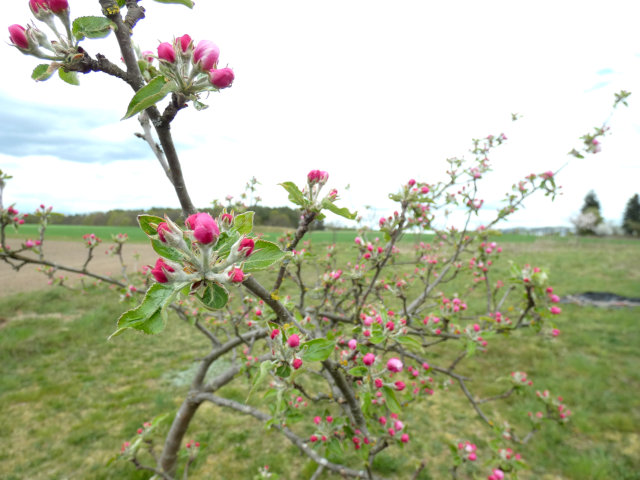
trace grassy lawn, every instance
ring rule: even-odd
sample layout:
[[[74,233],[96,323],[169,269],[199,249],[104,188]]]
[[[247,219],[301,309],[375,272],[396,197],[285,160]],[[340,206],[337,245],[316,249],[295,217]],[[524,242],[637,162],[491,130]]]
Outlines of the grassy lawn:
[[[105,464],[144,421],[163,413],[174,412],[187,391],[195,360],[207,353],[208,342],[199,332],[174,317],[163,334],[154,337],[128,332],[107,342],[119,313],[130,307],[119,303],[115,291],[93,290],[83,293],[58,288],[0,299],[0,425],[0,477],[4,479],[145,479],[151,477],[127,463]],[[574,413],[566,427],[550,425],[519,450],[531,469],[521,476],[526,479],[640,479],[640,369],[640,309],[605,309],[562,304],[563,313],[556,322],[563,333],[554,339],[522,331],[523,343],[495,337],[487,354],[478,355],[461,365],[459,373],[479,379],[469,385],[480,398],[504,391],[500,378],[515,370],[525,370],[534,381],[534,388],[561,394]],[[536,265],[549,270],[553,285],[559,296],[590,290],[608,291],[623,295],[640,296],[640,241],[621,239],[541,239],[505,236],[496,240],[503,245],[505,256],[521,264],[536,257]],[[308,478],[313,471],[305,458],[279,435],[266,431],[258,422],[208,404],[200,409],[187,437],[202,444],[202,454],[192,467],[192,479],[251,479],[263,464],[286,479]],[[406,447],[380,455],[376,471],[391,478],[409,478],[422,459],[429,467],[417,478],[447,478],[450,456],[446,442],[462,439],[477,441],[481,452],[487,427],[478,420],[455,385],[449,392],[439,391],[406,419],[413,439]],[[501,404],[489,403],[482,408],[499,423],[506,420],[521,431],[527,424],[527,411],[536,407],[533,402],[509,398]],[[247,380],[242,378],[219,393],[240,400],[247,398]],[[435,349],[426,354],[437,364],[445,364],[456,352]],[[82,229],[69,234],[76,239],[88,230],[109,239],[95,227],[73,227]],[[352,242],[354,232],[340,232],[340,242]],[[320,235],[315,242],[335,240]],[[316,253],[321,254],[324,245],[315,245]],[[508,271],[507,262],[495,272]]]

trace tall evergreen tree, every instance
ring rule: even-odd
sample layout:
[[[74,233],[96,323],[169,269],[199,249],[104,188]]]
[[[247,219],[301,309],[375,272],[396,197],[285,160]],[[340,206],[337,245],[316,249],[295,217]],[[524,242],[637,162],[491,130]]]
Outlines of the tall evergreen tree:
[[[626,208],[624,213],[623,222],[622,226],[625,232],[630,235],[640,235],[640,202],[639,195],[635,194],[627,203]]]
[[[580,213],[586,213],[589,211],[597,211],[600,216],[600,204],[594,191],[592,189],[585,197],[583,206]]]

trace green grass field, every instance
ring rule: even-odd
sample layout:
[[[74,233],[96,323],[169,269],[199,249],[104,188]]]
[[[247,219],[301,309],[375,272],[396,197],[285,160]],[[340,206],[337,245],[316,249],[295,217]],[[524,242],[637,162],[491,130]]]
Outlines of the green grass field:
[[[106,342],[119,314],[128,306],[118,303],[118,293],[93,290],[82,293],[55,288],[34,293],[0,298],[0,408],[4,415],[0,427],[0,476],[4,479],[146,479],[151,476],[124,462],[105,467],[106,462],[146,419],[175,410],[186,393],[195,360],[205,354],[208,343],[198,332],[174,317],[163,334],[151,337],[129,332]],[[640,309],[566,306],[557,322],[562,334],[553,340],[524,331],[525,343],[496,338],[487,354],[476,356],[461,366],[460,373],[485,380],[471,385],[482,396],[499,392],[502,386],[494,381],[514,370],[526,370],[537,388],[560,392],[573,412],[572,420],[563,428],[552,425],[538,434],[531,443],[519,450],[531,468],[520,477],[526,479],[640,479],[640,349]],[[640,241],[625,239],[526,238],[506,236],[496,240],[504,247],[504,256],[520,263],[536,259],[535,265],[548,269],[556,292],[561,295],[593,290],[640,297]],[[187,437],[202,443],[202,454],[192,467],[193,479],[251,479],[265,463],[283,479],[309,478],[312,472],[306,459],[279,435],[267,432],[259,423],[217,407],[201,407]],[[461,393],[455,388],[448,394],[438,393],[404,422],[423,426],[412,430],[412,441],[404,448],[380,455],[376,471],[390,478],[409,478],[423,458],[429,467],[417,478],[426,479],[450,478],[447,441],[463,438],[473,440],[481,438],[487,427],[476,418]],[[524,426],[528,407],[506,399],[511,424]],[[90,231],[107,238],[107,228],[61,227],[72,239]],[[248,389],[243,379],[225,389],[223,395],[244,400]],[[322,241],[333,241],[332,232],[317,232],[315,251],[322,254]],[[434,362],[445,363],[452,353],[433,350]],[[352,242],[354,232],[339,232],[337,243]],[[501,418],[495,404],[487,404],[486,412]],[[508,270],[504,261],[497,272]],[[478,439],[479,449],[487,447]]]

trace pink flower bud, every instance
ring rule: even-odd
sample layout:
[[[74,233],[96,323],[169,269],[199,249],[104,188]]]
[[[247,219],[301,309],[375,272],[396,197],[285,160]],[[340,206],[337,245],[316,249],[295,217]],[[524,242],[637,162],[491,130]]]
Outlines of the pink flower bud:
[[[474,324],[473,327],[474,331],[477,332],[481,329],[480,328],[479,324]]]
[[[403,422],[399,420],[398,420],[394,422],[394,427],[396,431],[400,431],[403,430],[404,426]]]
[[[375,379],[374,383],[377,389],[378,388],[382,388],[383,384],[383,382],[380,378],[376,378],[378,379]]]
[[[152,63],[154,59],[154,55],[152,51],[147,51],[144,51],[141,53],[142,59],[148,63]]]
[[[192,41],[191,37],[187,34],[184,35],[176,38],[174,42],[174,45],[179,48],[182,52],[183,53],[187,53],[188,50],[192,42]]]
[[[319,416],[315,416],[313,420],[316,425],[320,424],[321,420],[321,417]]]
[[[203,72],[208,72],[217,65],[220,51],[218,47],[212,42],[208,40],[201,40],[195,49],[193,55],[193,64]]]
[[[48,0],[48,5],[50,10],[54,13],[59,13],[69,9],[69,5],[67,0]]]
[[[401,437],[401,442],[406,443],[410,442],[409,441],[409,435],[405,433]]]
[[[223,89],[231,86],[234,80],[234,74],[232,69],[228,68],[224,68],[220,69],[216,69],[210,70],[209,75],[209,79],[211,84],[215,87],[219,89]]]
[[[332,416],[328,416],[327,415],[326,420],[328,423],[332,423],[333,419],[333,417]]]
[[[310,441],[313,443],[318,441],[318,437],[315,435],[311,435],[310,437]]]
[[[193,232],[194,237],[200,244],[211,244],[216,242],[220,234],[217,222],[207,213],[203,212],[194,214],[188,217],[185,223]]]
[[[422,194],[426,194],[429,193],[430,190],[428,186],[425,186],[421,187],[421,192]]]
[[[48,8],[48,4],[47,0],[29,0],[29,6],[33,14],[35,15],[39,13],[39,11],[44,10],[45,12]]]
[[[160,257],[156,262],[155,267],[150,271],[158,283],[166,283],[170,280],[167,277],[167,272],[174,272],[175,270],[170,266]]]
[[[288,343],[289,347],[294,348],[298,347],[300,343],[300,339],[298,335],[296,334],[291,334],[287,340],[287,345]]]
[[[411,179],[408,181],[408,185],[410,186],[414,186],[416,182],[415,179]]]
[[[171,230],[167,223],[163,222],[158,225],[157,232],[161,241],[164,243],[168,242],[167,241],[165,237],[165,233],[167,233],[171,234]]]
[[[398,358],[394,357],[390,359],[389,359],[387,363],[387,369],[391,372],[401,372],[403,368],[403,364],[401,360]]]
[[[329,176],[327,172],[318,170],[313,170],[308,173],[307,177],[309,185],[313,185],[317,183],[323,185],[327,182]]]
[[[477,457],[476,453],[471,453],[468,455],[468,459],[471,461],[475,461],[477,458]]]
[[[293,368],[296,370],[300,368],[302,366],[303,362],[301,359],[297,358],[295,358],[292,363]]]
[[[244,237],[246,238],[241,239],[238,249],[239,253],[244,253],[246,257],[250,256],[255,246],[255,243],[253,239]]]
[[[165,61],[169,63],[175,63],[176,55],[173,46],[167,42],[163,42],[158,46],[157,50],[159,59]]]
[[[220,217],[220,221],[224,226],[229,227],[233,224],[233,219],[234,221],[233,215],[232,215],[228,213],[223,213]]]
[[[556,306],[552,306],[550,309],[550,313],[554,315],[557,315],[561,313],[561,309],[560,308]]]
[[[398,391],[401,391],[405,389],[406,385],[406,384],[402,381],[399,380],[395,382],[395,386]]]
[[[272,339],[274,339],[280,333],[279,329],[275,329],[271,332],[270,337]]]
[[[8,27],[10,35],[10,39],[13,44],[20,49],[24,50],[28,50],[30,45],[27,37],[25,28],[17,24],[15,24]]]
[[[357,341],[356,339],[352,339],[348,341],[348,346],[351,350],[355,350],[357,347]]]
[[[375,362],[375,355],[372,353],[368,353],[363,356],[362,361],[365,365],[370,366]]]
[[[230,278],[230,280],[234,283],[242,283],[244,280],[245,276],[243,271],[239,268],[236,267],[230,270],[228,274]]]
[[[30,239],[25,242],[25,247],[28,248],[33,248],[36,244]]]

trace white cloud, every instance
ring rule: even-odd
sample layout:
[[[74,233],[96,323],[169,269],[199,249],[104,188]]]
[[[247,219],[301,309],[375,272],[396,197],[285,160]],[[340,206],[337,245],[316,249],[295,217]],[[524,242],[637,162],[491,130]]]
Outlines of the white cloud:
[[[262,181],[265,204],[286,204],[286,194],[276,184],[290,179],[302,183],[308,169],[319,168],[331,172],[331,183],[342,191],[347,183],[353,188],[342,194],[344,204],[360,210],[367,203],[382,211],[391,208],[385,194],[412,177],[430,182],[441,177],[446,157],[466,155],[471,138],[505,131],[510,141],[492,158],[496,171],[487,177],[485,202],[494,203],[516,180],[530,172],[558,169],[569,160],[566,153],[579,143],[579,137],[607,119],[615,91],[632,89],[640,75],[640,49],[635,35],[640,6],[637,2],[543,1],[530,5],[510,1],[398,2],[329,0],[320,4],[293,2],[199,2],[194,10],[148,2],[148,16],[135,28],[142,49],[153,49],[157,43],[188,32],[195,39],[209,38],[221,46],[221,61],[233,67],[237,76],[233,88],[208,97],[209,111],[181,111],[172,129],[182,152],[185,174],[196,205],[206,205],[212,198],[239,193],[251,175]],[[48,159],[2,157],[2,169],[31,179],[9,190],[23,199],[41,197],[75,211],[178,203],[155,162],[138,158],[92,166],[67,161],[64,151]],[[633,94],[630,108],[617,111],[600,154],[584,160],[571,160],[558,177],[565,193],[552,205],[546,200],[534,200],[510,222],[514,225],[567,225],[589,189],[597,191],[605,217],[618,221],[627,199],[637,190],[640,112]],[[13,67],[0,81],[0,92],[21,100],[59,106],[61,123],[67,106],[93,105],[121,117],[132,91],[120,82],[94,74],[81,76],[82,88],[69,87],[56,79],[37,85],[24,82],[36,62],[8,48],[0,48],[0,61]],[[124,143],[138,126],[135,120],[95,127],[88,138]],[[29,15],[25,2],[7,4],[4,17],[23,24]],[[74,15],[99,14],[99,3],[75,1],[70,2]],[[85,43],[89,52],[113,53],[113,38]],[[523,113],[522,121],[511,123],[510,112]],[[77,131],[78,141],[87,141],[86,133]]]

